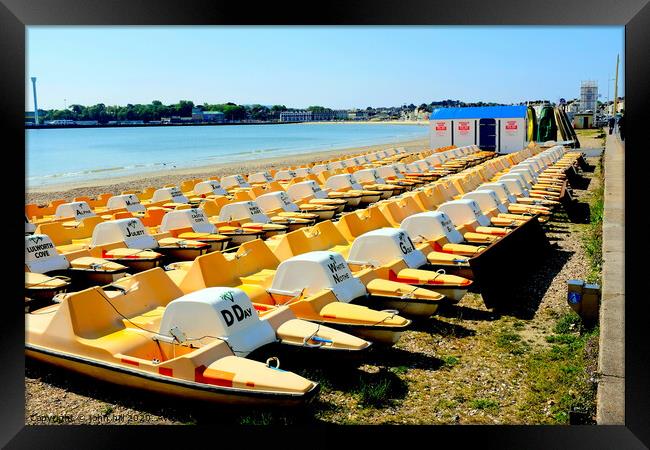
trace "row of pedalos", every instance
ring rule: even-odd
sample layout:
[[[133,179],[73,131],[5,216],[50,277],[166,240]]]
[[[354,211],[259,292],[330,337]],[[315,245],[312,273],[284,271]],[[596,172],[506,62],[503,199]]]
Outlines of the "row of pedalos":
[[[337,171],[358,171],[351,183],[359,187],[360,183],[370,184],[383,175],[387,178],[403,177],[402,172],[423,173],[441,168],[434,168],[445,161],[473,152],[468,148],[444,151],[410,163],[399,163],[396,167],[400,172],[395,174],[390,166],[384,167],[379,164],[403,158],[405,154],[394,148],[392,156],[384,156],[391,151],[378,152],[345,160],[322,163],[309,167],[254,173],[247,176],[239,174],[224,177],[220,180],[216,177],[206,180],[186,180],[179,186],[166,186],[160,189],[148,188],[141,192],[127,191],[124,195],[131,194],[135,197],[113,196],[109,194],[102,194],[95,200],[85,197],[77,197],[81,201],[86,201],[87,205],[79,205],[75,208],[64,200],[56,200],[45,206],[30,204],[26,205],[26,219],[34,219],[35,224],[53,220],[61,220],[87,214],[91,207],[101,211],[110,211],[126,209],[132,212],[142,212],[146,206],[158,206],[167,204],[171,207],[196,202],[215,196],[226,196],[253,189],[256,194],[264,189],[264,185],[275,182],[282,183],[284,186],[308,179],[318,179],[316,175],[323,174],[320,178],[329,178]],[[334,186],[342,182],[342,178],[336,178],[327,186],[318,186],[328,191],[341,191],[345,186]],[[292,189],[293,200],[298,202],[300,194],[304,196],[305,185]],[[366,166],[370,169],[378,166],[378,172],[358,170]],[[318,198],[326,198],[324,193],[319,193]]]
[[[468,259],[482,252],[527,220],[538,220],[547,208],[549,214],[561,194],[562,172],[578,156],[559,147],[540,152],[532,147],[506,157],[490,158],[440,181],[412,189],[391,200],[377,201],[370,207],[343,215],[336,223],[328,220],[287,232],[242,241],[233,251],[177,233],[182,242],[172,245],[152,235],[140,219],[134,217],[104,221],[100,215],[75,219],[77,227],[64,227],[65,222],[43,221],[33,235],[26,235],[26,296],[55,299],[53,303],[26,313],[26,353],[32,357],[116,383],[168,394],[228,403],[261,404],[299,404],[312,399],[318,391],[318,384],[294,373],[280,369],[277,358],[263,359],[278,347],[327,354],[357,354],[376,344],[393,345],[414,318],[431,316],[443,301],[458,302],[472,284]],[[201,208],[170,209],[163,217],[167,231],[191,229],[188,233],[215,235],[214,225]],[[91,237],[59,245],[43,229],[57,226],[60,234],[89,227],[95,221]],[[477,183],[481,175],[499,179],[481,183],[457,199],[461,190]],[[74,292],[62,293],[80,279],[90,287]],[[43,288],[56,280],[66,286]],[[209,245],[205,252],[189,241]],[[434,206],[437,196],[452,196]],[[43,276],[42,283],[27,278]],[[91,255],[98,250],[104,258]]]
[[[151,207],[158,215],[158,221],[153,224],[146,220],[104,220],[122,216],[136,219],[142,205],[135,199],[125,206],[132,211],[119,210],[112,215],[104,214],[98,216],[84,201],[57,205],[61,218],[40,218],[39,223],[39,234],[46,234],[59,251],[63,252],[81,269],[96,269],[99,263],[91,257],[103,257],[116,262],[127,262],[130,266],[147,267],[154,263],[162,263],[164,253],[172,259],[192,260],[198,255],[211,251],[223,250],[229,246],[237,246],[249,240],[260,238],[269,238],[274,235],[312,224],[317,220],[327,219],[332,217],[296,211],[298,206],[290,201],[286,192],[281,190],[260,196],[254,201],[235,202],[224,196],[217,196],[203,201],[201,208],[191,208],[188,203],[168,204],[161,207]],[[44,272],[43,268],[36,269],[33,261],[29,282],[45,292],[51,283],[63,284],[55,279],[44,283],[42,278],[33,274]],[[42,257],[48,253],[42,248],[50,244],[31,247],[25,258],[45,261]],[[265,205],[268,211],[270,200],[283,207],[275,216],[269,217],[262,212],[259,204]],[[290,191],[306,186],[318,188],[314,180],[291,186]],[[379,200],[379,193],[374,191],[361,191],[370,196],[373,202]],[[325,202],[330,200],[321,198],[302,198],[306,201]],[[318,205],[329,209],[328,213],[339,206]],[[107,263],[101,267],[120,269]],[[147,230],[143,230],[143,223],[150,225]],[[124,195],[113,197],[124,201]],[[50,270],[46,263],[37,262]],[[344,200],[332,200],[341,204]],[[321,195],[325,195],[324,191],[318,190]],[[285,225],[276,222],[285,221]],[[346,178],[353,176],[347,173]]]

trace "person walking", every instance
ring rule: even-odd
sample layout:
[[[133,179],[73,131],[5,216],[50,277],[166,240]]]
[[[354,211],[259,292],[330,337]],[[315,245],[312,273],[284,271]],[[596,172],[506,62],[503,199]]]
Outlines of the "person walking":
[[[611,117],[608,121],[609,135],[612,135],[613,133],[614,127],[616,123],[616,121],[614,117]]]
[[[618,123],[618,128],[621,141],[624,141],[625,137],[625,122],[624,115],[623,115],[619,118]]]

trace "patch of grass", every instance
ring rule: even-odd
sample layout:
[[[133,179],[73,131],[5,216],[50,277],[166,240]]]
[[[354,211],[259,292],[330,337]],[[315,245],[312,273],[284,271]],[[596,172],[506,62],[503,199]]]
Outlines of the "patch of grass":
[[[458,394],[452,399],[458,403],[465,403],[467,399],[463,394]]]
[[[589,261],[589,272],[587,278],[587,282],[592,283],[601,283],[601,277],[603,260],[602,247],[602,227],[604,212],[604,188],[602,184],[602,179],[603,167],[601,158],[593,177],[600,182],[600,186],[592,192],[589,198],[590,210],[590,222],[585,231],[582,237],[583,245]]]
[[[435,405],[435,409],[438,410],[448,410],[457,406],[457,402],[453,400],[443,399],[438,400]]]
[[[394,399],[403,397],[408,391],[406,384],[391,370],[384,368],[380,368],[378,373],[363,373],[359,378],[359,383],[357,388],[353,390],[357,395],[362,406],[379,407],[383,406]]]
[[[398,366],[390,369],[393,373],[398,374],[406,374],[408,371],[408,367],[404,366]]]
[[[499,404],[495,401],[491,399],[484,399],[475,399],[470,402],[470,407],[474,409],[487,410],[495,410],[499,408]]]
[[[586,137],[591,136],[599,135],[603,132],[602,128],[600,129],[575,129],[576,133],[579,137],[582,136]]]
[[[558,423],[568,423],[568,421],[569,417],[567,413],[563,411],[559,411],[552,415],[554,421]]]
[[[505,348],[509,346],[514,342],[517,342],[521,340],[521,337],[517,334],[506,331],[502,331],[497,337],[496,343],[500,347]]]
[[[114,409],[111,405],[106,405],[102,410],[102,415],[105,417],[113,413]]]
[[[598,329],[580,334],[580,317],[573,312],[563,315],[557,320],[553,329],[556,334],[546,336],[546,342],[553,344],[548,348],[529,353],[525,363],[526,375],[525,387],[527,391],[524,402],[519,409],[522,418],[533,423],[548,423],[567,424],[569,420],[569,412],[575,408],[587,410],[591,415],[595,414],[595,403],[596,385],[592,371],[596,370],[597,353],[586,350],[587,342],[598,337]]]
[[[522,342],[521,336],[516,333],[506,330],[502,330],[497,334],[496,341],[496,346],[514,355],[520,355],[524,353],[528,350],[529,346],[526,342]]]
[[[546,342],[551,343],[566,344],[570,345],[575,343],[578,339],[578,337],[574,335],[564,334],[558,335],[550,335],[545,338]]]
[[[456,365],[459,361],[459,358],[455,356],[451,355],[446,355],[448,356],[442,356],[441,358],[444,363],[443,366],[446,367],[452,367]]]
[[[389,399],[394,390],[393,381],[386,372],[382,371],[372,377],[362,376],[360,380],[358,392],[360,401],[362,405],[367,406],[379,407],[385,404]]]
[[[262,413],[258,415],[254,415],[242,416],[240,419],[240,425],[271,425],[273,422],[273,416],[269,413]]]
[[[553,328],[554,333],[559,334],[566,334],[572,332],[579,331],[581,327],[581,319],[579,315],[573,311],[572,311],[560,316]]]

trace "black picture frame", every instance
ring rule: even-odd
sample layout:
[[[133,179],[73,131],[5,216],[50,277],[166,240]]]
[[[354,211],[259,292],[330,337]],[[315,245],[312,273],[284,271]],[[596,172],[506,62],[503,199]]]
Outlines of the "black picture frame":
[[[0,425],[0,445],[10,447],[73,448],[131,446],[139,439],[142,445],[159,446],[178,438],[190,445],[217,445],[220,438],[235,446],[237,437],[246,436],[239,444],[249,446],[253,436],[267,443],[336,444],[359,439],[365,445],[376,443],[406,445],[450,445],[463,447],[471,443],[486,448],[590,448],[646,448],[650,443],[650,392],[648,388],[648,346],[645,342],[646,298],[642,293],[644,262],[638,239],[646,220],[632,220],[632,205],[643,205],[641,182],[648,179],[642,172],[647,165],[642,150],[643,113],[650,98],[647,79],[650,74],[650,7],[647,0],[610,1],[600,0],[551,0],[525,3],[515,0],[458,0],[451,2],[416,0],[389,2],[384,0],[317,3],[288,1],[251,4],[245,2],[153,0],[0,0],[0,65],[3,106],[0,111],[3,142],[14,142],[6,151],[8,179],[16,177],[5,210],[11,221],[7,234],[18,234],[20,211],[24,206],[20,198],[20,173],[25,163],[19,149],[24,149],[25,27],[32,25],[416,25],[625,25],[625,85],[627,128],[626,187],[626,277],[626,361],[625,426],[518,426],[326,427],[311,429],[250,429],[240,432],[232,428],[120,427],[25,426],[24,361],[24,324],[19,300],[19,281],[23,276],[19,265],[12,261],[20,257],[19,239],[13,240],[4,274],[11,287],[3,306],[2,334],[4,342],[0,366],[0,396],[2,407]],[[573,63],[570,54],[542,63],[539,69]]]

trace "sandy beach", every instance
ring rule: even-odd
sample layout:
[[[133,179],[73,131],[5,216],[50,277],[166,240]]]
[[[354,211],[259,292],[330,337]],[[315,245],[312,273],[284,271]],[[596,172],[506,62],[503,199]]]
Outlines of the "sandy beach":
[[[88,196],[93,197],[102,193],[109,193],[117,195],[126,190],[140,190],[149,186],[160,187],[169,184],[179,185],[181,181],[190,178],[207,178],[211,176],[221,176],[240,173],[245,174],[270,169],[276,169],[295,165],[299,165],[332,158],[353,153],[379,150],[394,147],[403,147],[410,151],[417,151],[428,147],[428,138],[402,142],[315,152],[293,156],[286,156],[266,158],[250,161],[235,161],[228,163],[207,166],[199,168],[171,169],[165,171],[115,178],[111,180],[98,180],[61,184],[35,188],[26,187],[26,203],[46,204],[55,199],[66,199],[70,201],[75,197],[82,196]]]

